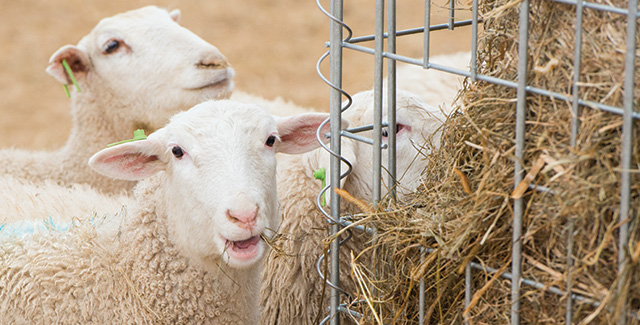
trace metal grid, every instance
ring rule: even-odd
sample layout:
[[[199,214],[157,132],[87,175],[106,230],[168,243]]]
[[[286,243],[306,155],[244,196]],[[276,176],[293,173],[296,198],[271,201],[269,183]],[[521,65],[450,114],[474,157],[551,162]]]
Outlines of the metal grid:
[[[483,81],[517,89],[514,188],[523,178],[522,162],[526,134],[525,130],[526,96],[528,92],[572,103],[571,146],[575,146],[579,125],[577,117],[580,109],[597,109],[622,116],[622,153],[620,169],[621,185],[620,224],[618,247],[628,247],[629,233],[627,221],[630,217],[631,163],[633,135],[633,119],[640,119],[640,112],[633,112],[633,100],[637,25],[638,13],[638,0],[629,0],[627,9],[578,0],[548,0],[575,6],[576,16],[574,70],[580,72],[583,12],[585,8],[623,15],[627,16],[627,28],[624,90],[623,107],[616,107],[581,99],[579,93],[580,73],[573,73],[572,96],[530,86],[526,84],[529,17],[529,0],[523,0],[520,5],[518,51],[518,75],[516,81],[500,79],[477,73],[478,1],[472,0],[472,20],[455,21],[455,1],[449,1],[449,18],[446,24],[431,25],[431,0],[425,0],[424,27],[396,31],[396,0],[387,0],[387,30],[385,34],[385,0],[375,0],[375,35],[353,37],[348,26],[343,23],[343,0],[330,0],[330,10],[324,9],[318,0],[318,7],[331,19],[329,49],[318,61],[318,73],[331,88],[330,106],[331,136],[330,148],[324,148],[332,153],[329,185],[318,195],[318,207],[322,193],[331,188],[331,216],[325,213],[333,235],[350,223],[340,217],[340,198],[333,189],[350,170],[341,174],[340,161],[346,161],[340,157],[340,140],[342,136],[363,140],[354,134],[363,130],[373,130],[373,140],[364,140],[374,146],[372,178],[373,186],[373,203],[381,199],[381,150],[389,150],[389,188],[393,188],[395,176],[395,63],[399,61],[466,77],[474,81]],[[342,88],[342,57],[344,49],[374,55],[374,124],[368,127],[348,130],[339,130],[341,113],[351,105],[351,98]],[[520,324],[520,286],[524,284],[561,296],[572,290],[572,279],[568,276],[565,290],[521,277],[523,200],[519,199],[513,201],[514,220],[513,225],[511,272],[505,272],[500,276],[511,280],[511,324]],[[461,70],[433,63],[429,59],[429,33],[471,25],[471,60],[469,70]],[[328,279],[321,275],[331,287],[329,314],[321,323],[340,324],[341,313],[349,313],[353,316],[362,316],[340,304],[339,271],[338,251],[341,243],[337,239],[332,242],[330,249],[330,274]],[[419,33],[424,35],[423,59],[419,60],[396,54],[396,37]],[[471,285],[472,268],[495,274],[498,270],[472,262],[467,265],[465,272],[465,307],[469,305],[473,292]],[[572,293],[567,301],[565,318],[566,324],[571,324],[573,316],[572,306],[574,300],[600,307],[600,302]],[[383,69],[385,59],[387,64],[388,86],[388,123],[382,123]],[[569,224],[568,238],[567,267],[572,268],[573,224]],[[424,324],[425,288],[424,279],[420,282],[420,324]],[[618,272],[622,272],[628,261],[628,253],[619,248],[618,263]],[[623,310],[617,324],[625,324],[628,316],[640,319],[640,312]],[[327,57],[331,58],[329,80],[320,73],[320,65]],[[381,143],[381,130],[385,127],[389,128],[388,148]],[[374,40],[374,48],[363,47],[357,43]],[[534,190],[550,192],[547,188],[537,186]],[[432,250],[424,248],[423,255],[428,254]],[[387,39],[387,50],[384,49],[384,39]],[[621,281],[618,286],[619,291],[623,290]],[[343,98],[348,103],[342,106]]]

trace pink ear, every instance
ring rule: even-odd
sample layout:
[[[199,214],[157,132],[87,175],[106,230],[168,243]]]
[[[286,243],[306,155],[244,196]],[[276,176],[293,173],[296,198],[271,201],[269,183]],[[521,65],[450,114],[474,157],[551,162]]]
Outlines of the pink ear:
[[[277,119],[278,127],[278,132],[280,139],[276,146],[276,152],[292,154],[298,154],[310,151],[321,146],[317,141],[316,134],[317,129],[323,121],[327,119],[330,115],[322,113],[308,113]],[[328,133],[331,125],[327,122],[322,129],[321,134]],[[348,127],[349,122],[343,119],[341,128]],[[326,143],[329,140],[321,136],[322,141]]]
[[[173,20],[177,23],[179,22],[181,15],[181,11],[178,9],[174,9],[176,10],[172,10],[169,14],[172,20]]]
[[[50,59],[49,64],[46,71],[62,84],[71,84],[72,82],[64,68],[62,62],[64,59],[68,63],[76,79],[81,80],[87,73],[90,69],[90,62],[85,52],[77,46],[69,45],[65,45],[54,53]]]
[[[167,164],[160,159],[162,152],[161,145],[154,143],[153,140],[143,140],[125,143],[109,148],[102,150],[91,157],[89,161],[89,165],[98,172],[106,176],[118,179],[131,180],[139,180],[151,176],[164,169]]]

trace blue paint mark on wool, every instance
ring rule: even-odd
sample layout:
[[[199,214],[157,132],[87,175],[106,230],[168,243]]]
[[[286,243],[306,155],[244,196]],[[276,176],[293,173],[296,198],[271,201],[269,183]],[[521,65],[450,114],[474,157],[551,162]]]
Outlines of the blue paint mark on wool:
[[[0,236],[22,237],[26,235],[39,234],[43,234],[47,233],[51,234],[56,233],[62,233],[68,231],[77,225],[75,221],[70,222],[56,223],[50,215],[49,218],[38,221],[29,221],[25,220],[12,223],[7,223],[0,225]],[[94,227],[105,222],[105,218],[98,218],[95,216],[89,219],[89,223]]]

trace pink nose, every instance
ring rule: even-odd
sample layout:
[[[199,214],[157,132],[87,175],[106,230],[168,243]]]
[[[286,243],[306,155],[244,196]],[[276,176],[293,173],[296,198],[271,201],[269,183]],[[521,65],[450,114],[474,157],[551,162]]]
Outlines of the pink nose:
[[[245,210],[227,210],[227,217],[233,222],[237,224],[242,228],[250,230],[256,225],[257,207],[256,208]]]

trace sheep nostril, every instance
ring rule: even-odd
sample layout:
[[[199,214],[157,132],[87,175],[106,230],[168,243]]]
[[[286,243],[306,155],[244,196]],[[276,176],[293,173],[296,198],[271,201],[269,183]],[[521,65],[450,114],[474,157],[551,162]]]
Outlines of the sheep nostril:
[[[257,220],[257,207],[249,210],[227,210],[226,214],[228,219],[234,223],[238,224],[241,228],[251,229],[256,224]]]
[[[197,65],[198,68],[207,69],[225,69],[230,65],[224,60],[212,60],[214,61],[208,60],[202,60],[204,61],[200,61]]]

